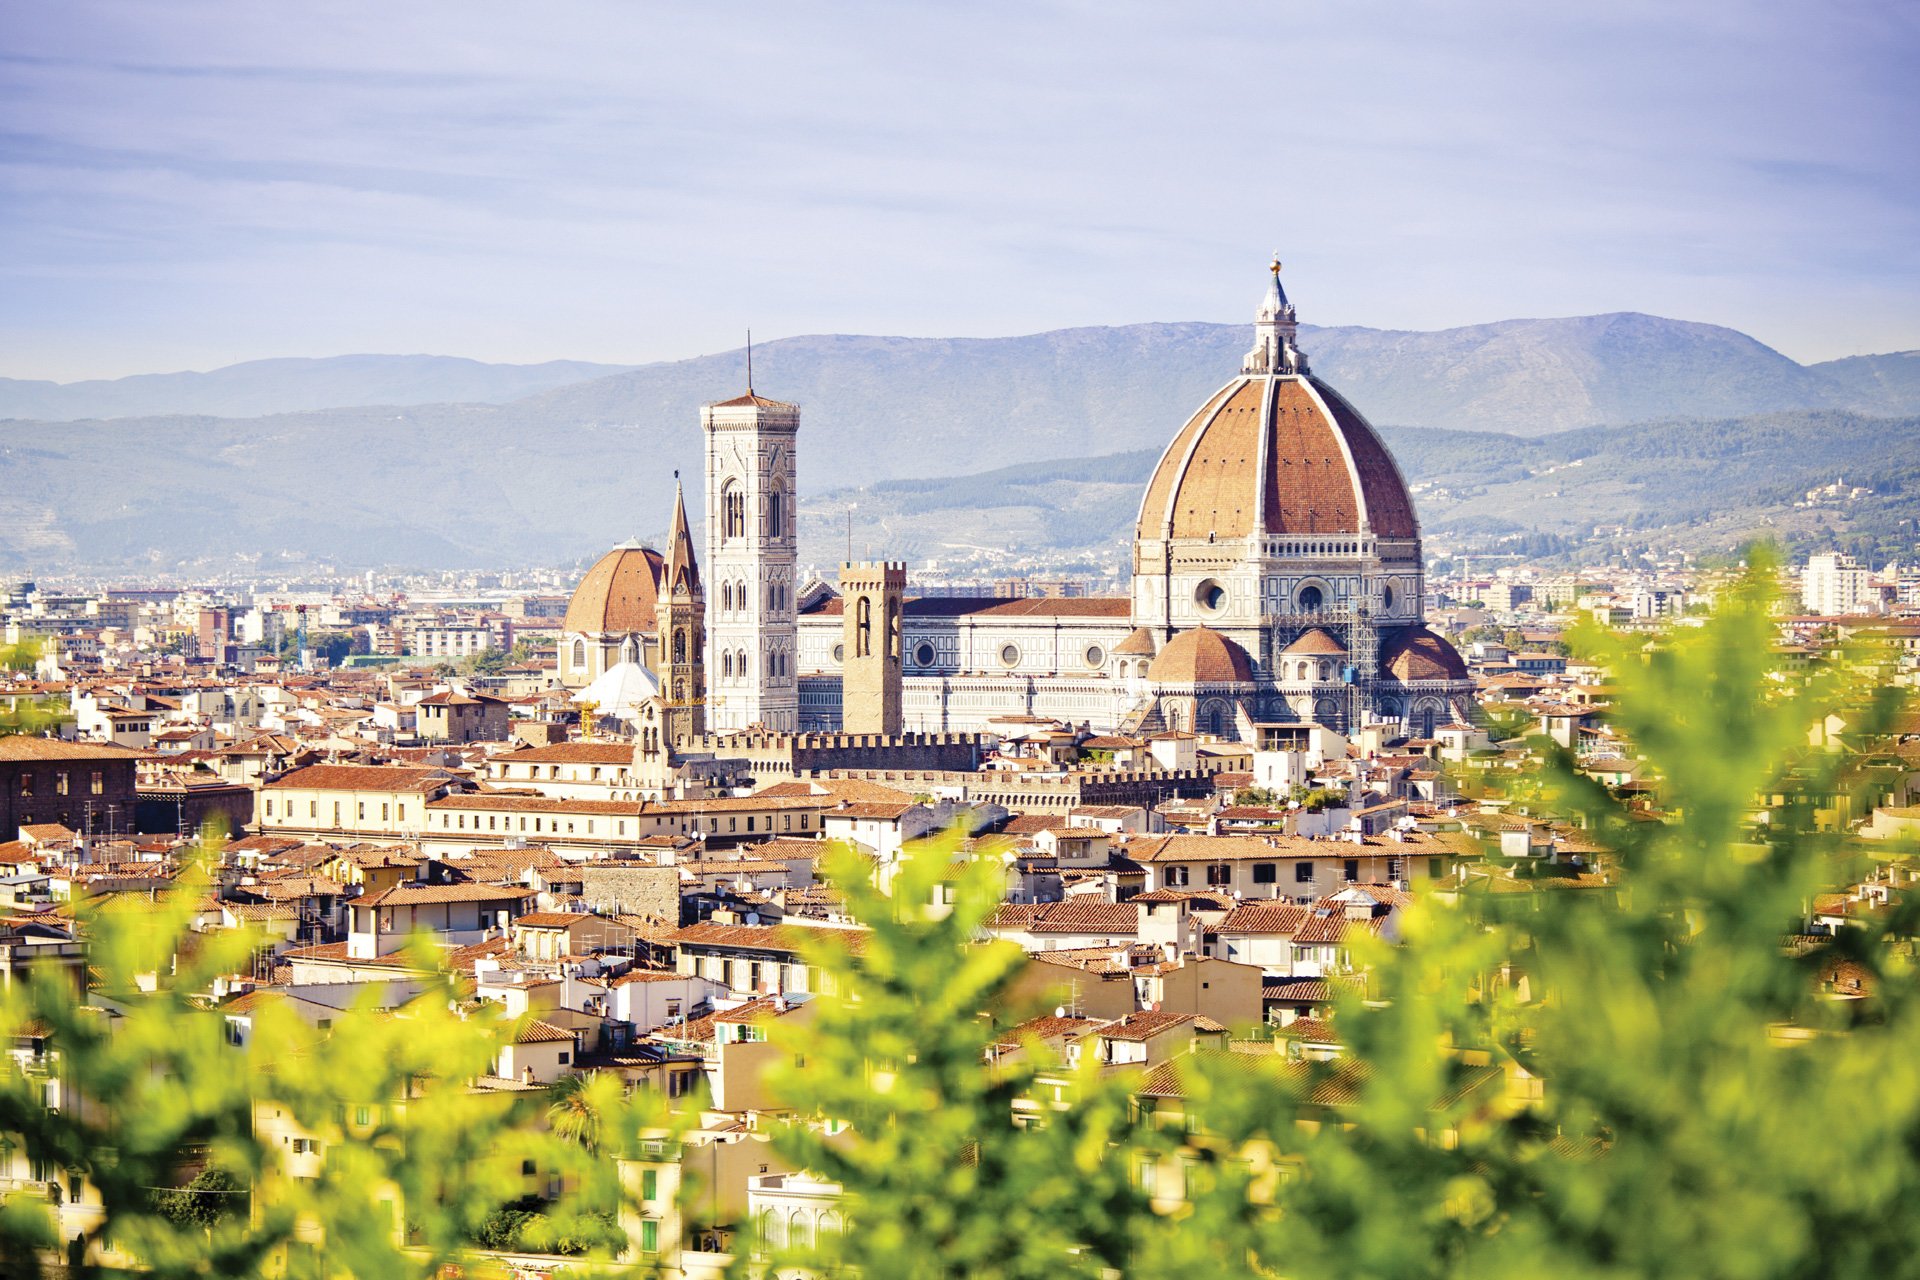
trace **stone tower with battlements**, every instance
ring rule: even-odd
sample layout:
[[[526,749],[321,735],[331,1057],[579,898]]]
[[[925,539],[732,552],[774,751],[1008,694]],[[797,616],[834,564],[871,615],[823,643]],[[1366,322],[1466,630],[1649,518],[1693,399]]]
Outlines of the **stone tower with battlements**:
[[[839,572],[843,611],[842,722],[845,733],[899,735],[903,727],[902,704],[903,670],[901,622],[906,584],[905,562],[845,563]]]
[[[759,396],[749,388],[747,394],[701,408],[706,449],[706,496],[708,637],[705,672],[709,691],[707,725],[714,732],[731,732],[755,726],[787,734],[798,730],[797,621],[795,598],[796,444],[800,407]]]

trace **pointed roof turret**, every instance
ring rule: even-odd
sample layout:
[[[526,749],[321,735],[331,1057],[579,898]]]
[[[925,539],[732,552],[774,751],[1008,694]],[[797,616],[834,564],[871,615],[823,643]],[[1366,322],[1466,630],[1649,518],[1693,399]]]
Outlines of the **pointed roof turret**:
[[[699,573],[684,502],[683,487],[676,472],[676,489],[665,575],[669,593],[675,595],[685,592],[690,595],[699,595],[701,591]]]

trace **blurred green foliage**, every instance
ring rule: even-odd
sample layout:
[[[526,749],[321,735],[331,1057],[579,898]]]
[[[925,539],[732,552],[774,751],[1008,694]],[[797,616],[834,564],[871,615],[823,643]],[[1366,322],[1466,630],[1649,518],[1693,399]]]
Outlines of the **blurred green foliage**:
[[[59,1064],[37,1071],[9,1057],[0,1073],[0,1129],[64,1189],[79,1188],[85,1238],[72,1256],[169,1275],[430,1276],[487,1240],[610,1260],[626,1245],[611,1224],[622,1197],[612,1159],[641,1133],[675,1126],[659,1099],[599,1079],[579,1088],[580,1107],[592,1110],[592,1144],[574,1127],[551,1124],[545,1091],[484,1085],[513,1026],[492,1005],[474,1005],[431,948],[416,947],[410,968],[426,976],[417,995],[391,1011],[374,1007],[378,990],[323,1029],[272,997],[253,1000],[248,1043],[234,1044],[227,1019],[207,1009],[203,996],[223,975],[250,972],[258,938],[245,930],[192,935],[186,929],[210,883],[203,862],[188,870],[155,910],[101,908],[83,916],[95,982],[84,1003],[68,983],[40,973],[0,997],[0,1044],[29,1030],[52,1046]],[[55,1206],[32,1194],[13,1194],[0,1207],[0,1254],[19,1275],[31,1275],[36,1249],[52,1246]],[[553,1178],[565,1193],[502,1237],[500,1210]]]
[[[1901,1211],[1920,1194],[1920,1038],[1909,946],[1915,911],[1903,906],[1814,948],[1788,947],[1815,897],[1863,871],[1823,814],[1852,784],[1856,756],[1809,745],[1832,715],[1860,742],[1889,725],[1897,705],[1875,654],[1850,655],[1801,680],[1774,668],[1773,565],[1762,555],[1703,627],[1677,629],[1657,645],[1589,630],[1576,647],[1615,672],[1614,718],[1675,803],[1665,822],[1631,812],[1557,750],[1528,788],[1613,853],[1579,874],[1559,867],[1533,893],[1425,895],[1408,917],[1404,945],[1359,944],[1368,982],[1343,997],[1337,1023],[1346,1053],[1325,1063],[1237,1052],[1187,1058],[1182,1105],[1157,1124],[1120,1105],[1117,1080],[1027,1063],[1001,1075],[969,1069],[995,1034],[977,1015],[1008,994],[1014,957],[968,943],[998,884],[969,872],[952,915],[931,921],[912,909],[948,872],[944,853],[908,865],[890,908],[844,866],[839,881],[876,930],[864,949],[817,956],[858,999],[830,1004],[792,1044],[805,1063],[785,1083],[798,1110],[852,1126],[836,1140],[819,1127],[793,1129],[787,1153],[844,1186],[854,1227],[846,1238],[814,1246],[815,1261],[887,1276],[1006,1276],[1112,1268],[1126,1275],[1827,1276],[1905,1272],[1920,1242],[1920,1221]],[[1187,1195],[1172,1212],[1150,1212],[1135,1170],[1164,1159],[1177,1146]],[[1047,1079],[1067,1079],[1069,1105],[1036,1134],[1008,1124],[1009,1099],[1043,1096]],[[1822,989],[1822,966],[1857,963],[1875,994],[1871,1018]]]
[[[0,706],[0,736],[24,733],[43,733],[64,720],[71,718],[69,709],[64,700],[50,697],[16,696]],[[30,638],[11,644],[0,645],[0,671],[31,671],[45,651],[44,644],[38,640]]]

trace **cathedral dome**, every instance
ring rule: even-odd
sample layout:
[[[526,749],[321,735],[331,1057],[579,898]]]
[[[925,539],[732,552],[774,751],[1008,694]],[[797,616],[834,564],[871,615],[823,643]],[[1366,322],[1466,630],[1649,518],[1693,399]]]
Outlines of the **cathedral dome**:
[[[585,575],[571,597],[561,629],[568,634],[651,633],[656,629],[656,612],[664,569],[663,557],[656,551],[637,542],[624,543],[605,554]]]
[[[1256,343],[1239,376],[1220,388],[1190,417],[1165,450],[1146,489],[1138,519],[1137,538],[1215,541],[1261,535],[1372,534],[1385,539],[1417,539],[1417,519],[1403,477],[1383,442],[1358,411],[1329,386],[1309,374],[1306,359],[1295,346],[1294,310],[1279,285],[1279,264],[1275,262],[1271,286],[1256,318]]]
[[[1309,375],[1241,376],[1214,394],[1183,426],[1163,455],[1147,487],[1138,525],[1139,538],[1226,539],[1258,534],[1279,535],[1371,533],[1382,538],[1406,539],[1419,536],[1413,505],[1397,466],[1374,430],[1337,392]]]
[[[1391,631],[1382,638],[1380,661],[1381,669],[1403,683],[1426,681],[1458,681],[1470,679],[1465,664],[1452,644],[1421,624]]]
[[[1155,641],[1152,631],[1145,627],[1136,627],[1112,652],[1118,656],[1151,657],[1155,652]]]
[[[1252,682],[1254,678],[1252,661],[1245,649],[1229,638],[1202,625],[1178,634],[1163,647],[1149,667],[1148,678],[1151,682],[1173,685]]]

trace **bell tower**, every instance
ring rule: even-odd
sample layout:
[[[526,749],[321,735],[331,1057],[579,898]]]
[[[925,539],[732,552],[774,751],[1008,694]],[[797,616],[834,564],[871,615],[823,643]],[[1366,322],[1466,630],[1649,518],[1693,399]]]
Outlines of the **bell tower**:
[[[843,607],[842,728],[846,733],[899,735],[903,727],[901,619],[906,581],[905,562],[844,563],[839,574]]]
[[[706,732],[705,621],[705,598],[681,491],[676,472],[676,493],[670,538],[658,596],[656,628],[663,740],[670,749],[682,749]]]
[[[755,726],[784,734],[798,731],[797,618],[795,601],[796,445],[800,407],[756,395],[750,387],[745,395],[704,406],[700,412],[706,447],[706,515],[708,579],[714,585],[707,634],[706,676],[711,692],[707,725],[714,732],[733,732]]]

